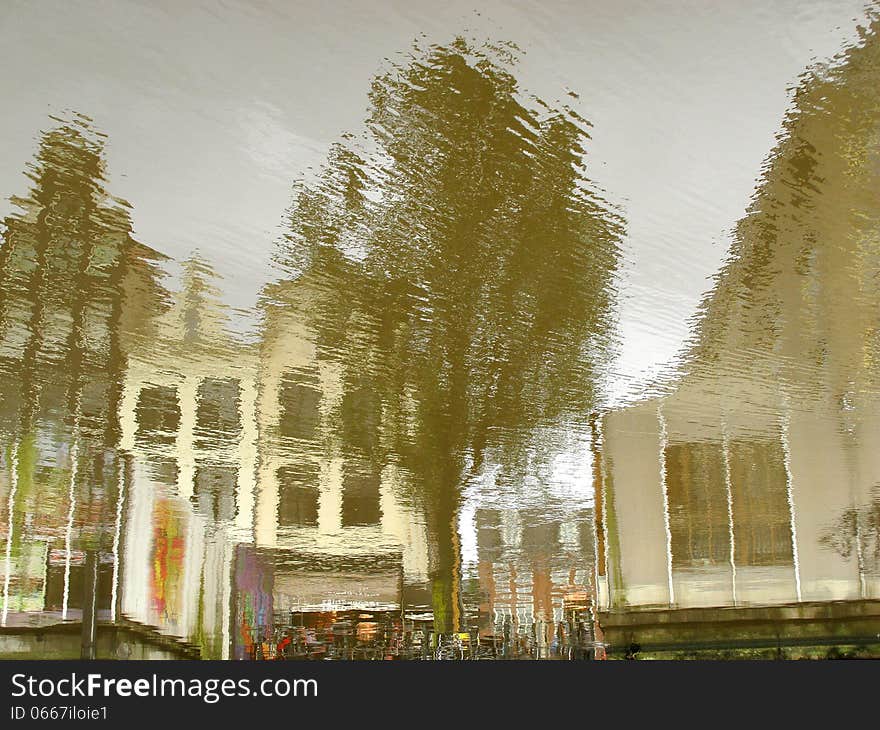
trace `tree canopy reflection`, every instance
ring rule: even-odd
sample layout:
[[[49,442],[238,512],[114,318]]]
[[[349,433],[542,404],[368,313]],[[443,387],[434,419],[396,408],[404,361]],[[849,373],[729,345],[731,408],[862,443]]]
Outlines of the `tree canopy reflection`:
[[[108,549],[108,525],[112,525],[113,495],[117,487],[119,408],[128,337],[148,334],[151,317],[161,309],[164,295],[157,263],[163,256],[132,239],[129,204],[110,195],[105,188],[103,148],[105,139],[85,116],[75,114],[53,120],[56,126],[40,135],[38,152],[26,172],[33,185],[26,196],[11,198],[17,210],[3,221],[0,262],[0,431],[5,448],[5,461],[12,466],[10,560],[23,560],[27,542],[23,521],[34,514],[52,540],[61,538],[65,514],[72,521],[76,502],[88,516],[81,529],[68,531],[75,544]],[[65,446],[69,456],[53,467],[40,460],[39,441]]]
[[[376,472],[391,461],[407,472],[414,497],[424,507],[434,551],[433,606],[438,628],[452,630],[458,625],[456,518],[461,487],[489,458],[505,465],[502,478],[515,479],[525,471],[532,436],[537,429],[587,415],[596,400],[596,383],[611,343],[611,309],[622,222],[601,199],[584,171],[589,124],[566,106],[554,107],[533,98],[525,101],[512,71],[516,48],[508,46],[475,47],[460,38],[447,46],[432,46],[405,66],[394,66],[372,81],[365,142],[348,137],[334,147],[316,183],[298,185],[288,231],[278,251],[278,263],[292,274],[289,282],[266,290],[270,322],[272,307],[293,306],[295,289],[309,285],[315,293],[304,310],[322,355],[343,364],[344,393],[336,420],[346,455],[356,454]]]

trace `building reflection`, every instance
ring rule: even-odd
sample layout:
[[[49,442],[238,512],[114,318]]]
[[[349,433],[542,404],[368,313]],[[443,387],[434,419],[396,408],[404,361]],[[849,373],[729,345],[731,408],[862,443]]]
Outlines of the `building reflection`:
[[[229,579],[233,564],[235,542],[251,537],[257,440],[255,413],[257,392],[255,351],[230,335],[226,326],[227,313],[219,301],[211,270],[195,256],[183,264],[179,294],[171,296],[167,309],[155,318],[152,336],[132,345],[123,382],[119,449],[125,456],[128,474],[120,609],[124,616],[198,643],[204,656],[227,657],[232,588]]]
[[[473,487],[501,462],[503,483],[539,478],[547,457],[529,446],[537,432],[572,415],[570,405],[593,397],[593,371],[601,360],[620,223],[591,191],[576,154],[586,138],[585,122],[566,109],[524,108],[509,68],[510,48],[474,49],[458,41],[375,79],[369,128],[381,153],[368,157],[347,139],[334,148],[316,188],[300,187],[277,259],[283,275],[263,292],[257,338],[235,335],[214,274],[197,254],[177,266],[132,238],[128,204],[105,192],[103,138],[86,118],[73,116],[43,135],[31,176],[35,186],[6,224],[2,250],[3,461],[5,536],[3,623],[6,628],[78,620],[97,610],[102,623],[150,628],[207,657],[252,657],[281,620],[344,611],[383,611],[422,636],[420,651],[445,651],[437,637],[463,636],[477,626],[486,634],[509,632],[503,652],[515,651],[513,634],[544,620],[538,647],[552,643],[567,599],[583,604],[588,578],[580,539],[589,505],[583,504],[576,520],[542,514],[539,506],[503,509],[504,537],[487,548],[486,507]],[[433,145],[445,155],[442,174],[425,178],[424,150]],[[463,565],[461,530],[471,530],[474,551]],[[534,272],[532,254],[553,243],[544,265]],[[94,578],[97,600],[84,606],[85,585]],[[462,258],[456,277],[443,272],[448,258]],[[498,181],[488,189],[478,184],[489,169]],[[453,178],[472,181],[466,190],[445,184]],[[476,521],[462,522],[465,504]],[[404,245],[411,229],[424,234]]]
[[[334,147],[315,184],[299,184],[276,259],[280,276],[263,290],[255,328],[239,336],[210,266],[196,254],[176,265],[133,238],[128,205],[105,190],[103,140],[86,118],[74,115],[44,134],[29,174],[33,188],[4,223],[0,262],[0,479],[3,594],[0,654],[12,654],[32,627],[79,621],[92,612],[116,633],[99,646],[117,656],[198,656],[214,658],[315,658],[572,656],[637,642],[679,648],[717,641],[760,647],[781,634],[804,642],[867,641],[880,614],[876,300],[879,269],[876,214],[879,47],[873,27],[832,68],[805,76],[749,210],[736,229],[731,254],[705,301],[679,376],[654,397],[602,412],[600,386],[609,364],[622,221],[600,198],[582,166],[588,123],[566,108],[524,103],[503,47],[476,49],[458,40],[374,79],[366,143],[348,137]],[[52,633],[53,657],[80,649]]]
[[[5,624],[10,612],[46,609],[65,619],[80,599],[85,549],[99,552],[99,586],[115,585],[118,574],[118,504],[124,465],[114,447],[119,437],[120,386],[125,368],[126,337],[142,335],[149,327],[150,312],[160,309],[162,290],[156,268],[163,257],[132,239],[127,204],[110,196],[104,188],[102,153],[104,139],[93,131],[87,118],[74,116],[41,137],[39,151],[27,174],[34,184],[26,197],[13,199],[20,212],[4,220],[0,265],[3,286],[0,295],[0,360],[2,397],[3,475],[5,543],[2,617]],[[111,597],[105,592],[101,603],[113,610]]]
[[[859,601],[856,614],[876,622],[878,589],[871,521],[880,471],[878,458],[876,305],[878,273],[876,201],[870,191],[877,189],[876,133],[880,110],[872,82],[880,72],[880,46],[873,26],[862,44],[848,51],[833,68],[806,74],[747,215],[736,228],[731,254],[705,301],[682,376],[663,395],[609,413],[602,420],[603,455],[598,534],[602,544],[599,584],[604,608],[611,613],[663,608],[678,611],[702,607],[739,607]],[[724,613],[704,612],[701,620],[717,622]],[[844,620],[830,631],[846,635]],[[777,631],[797,631],[783,623]]]

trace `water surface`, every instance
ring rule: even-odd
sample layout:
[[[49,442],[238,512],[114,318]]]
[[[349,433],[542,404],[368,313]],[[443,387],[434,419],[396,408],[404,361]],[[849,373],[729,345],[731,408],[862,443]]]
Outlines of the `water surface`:
[[[712,11],[686,3],[596,3],[583,6],[518,4],[438,11],[389,3],[382,22],[359,6],[365,32],[356,34],[343,9],[296,4],[126,8],[141,24],[92,5],[8,5],[0,23],[6,53],[29,59],[1,79],[12,105],[2,146],[8,212],[0,229],[0,474],[3,655],[60,656],[80,648],[57,637],[36,647],[32,627],[80,622],[94,577],[100,626],[124,630],[100,650],[122,657],[141,651],[216,658],[579,657],[631,654],[813,655],[872,648],[878,613],[877,323],[880,61],[875,7],[782,2]],[[17,38],[39,25],[44,30],[26,49]]]

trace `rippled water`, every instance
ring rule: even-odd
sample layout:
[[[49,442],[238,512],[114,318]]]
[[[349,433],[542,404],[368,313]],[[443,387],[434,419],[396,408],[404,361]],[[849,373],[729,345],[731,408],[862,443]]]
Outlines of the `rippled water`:
[[[98,610],[98,656],[200,656],[208,658],[602,658],[606,656],[821,656],[880,651],[880,298],[880,46],[876,5],[775,2],[712,10],[690,3],[594,3],[523,4],[437,10],[388,2],[379,18],[358,4],[193,4],[184,12],[160,5],[8,4],[0,19],[4,54],[28,62],[4,70],[3,194],[10,196],[0,231],[0,573],[3,577],[0,656],[79,656],[79,626]]]

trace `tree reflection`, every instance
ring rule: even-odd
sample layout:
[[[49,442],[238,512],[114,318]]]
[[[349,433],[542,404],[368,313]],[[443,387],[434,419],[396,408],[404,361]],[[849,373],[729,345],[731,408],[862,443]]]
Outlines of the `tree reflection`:
[[[447,46],[432,46],[405,67],[395,66],[372,82],[366,144],[356,145],[351,137],[334,147],[317,183],[299,185],[288,231],[278,251],[278,263],[292,274],[291,287],[309,287],[313,293],[303,311],[315,333],[322,357],[343,363],[344,391],[336,418],[345,456],[366,463],[375,474],[392,461],[408,474],[413,496],[427,514],[432,557],[433,605],[437,630],[453,630],[459,626],[457,512],[462,486],[489,458],[505,464],[508,480],[523,475],[534,430],[585,414],[596,400],[596,382],[610,345],[612,288],[622,224],[595,192],[583,169],[588,123],[568,108],[553,108],[533,98],[527,108],[511,70],[516,48],[503,46],[476,48],[460,39]],[[294,306],[283,285],[266,291],[270,306]]]
[[[81,537],[97,548],[105,525],[111,524],[112,495],[118,483],[113,450],[119,435],[118,412],[127,337],[143,330],[163,299],[157,266],[160,255],[133,240],[127,202],[111,197],[104,188],[103,136],[95,131],[88,117],[73,115],[41,135],[38,152],[26,171],[33,184],[27,196],[11,199],[19,210],[4,220],[0,250],[0,405],[0,424],[6,440],[6,459],[14,486],[12,530],[13,559],[23,545],[23,520],[33,518],[50,534],[60,534],[66,504],[71,520],[77,500],[88,514]],[[38,438],[68,450],[67,467],[42,467]]]
[[[862,40],[828,65],[804,73],[777,144],[765,166],[760,183],[746,216],[736,226],[730,254],[704,304],[694,351],[698,370],[703,363],[716,372],[743,371],[784,383],[812,401],[831,395],[838,407],[877,385],[878,359],[877,300],[880,264],[875,243],[878,227],[876,196],[878,181],[877,132],[880,115],[880,97],[876,92],[880,68],[880,43],[877,38],[878,22],[875,17],[862,34]]]
[[[877,134],[880,127],[880,19],[873,9],[859,41],[827,65],[805,71],[746,216],[735,226],[730,255],[705,300],[691,354],[691,376],[678,399],[705,407],[707,397],[720,404],[720,410],[755,433],[765,430],[780,433],[787,449],[804,452],[813,437],[821,451],[816,463],[799,472],[801,494],[810,497],[811,471],[834,476],[825,484],[816,476],[817,504],[837,515],[816,540],[846,559],[858,552],[860,574],[876,571],[876,501],[868,454],[874,449],[880,353],[880,331],[877,326],[880,295],[879,219],[877,203],[880,175]],[[764,491],[767,496],[784,477],[767,476]],[[822,519],[806,511],[801,519]],[[704,388],[687,389],[702,379]]]

